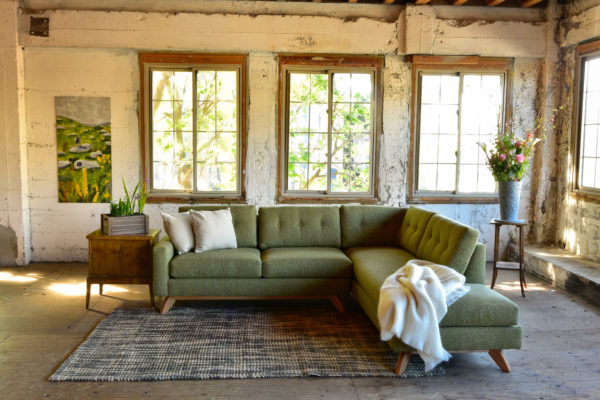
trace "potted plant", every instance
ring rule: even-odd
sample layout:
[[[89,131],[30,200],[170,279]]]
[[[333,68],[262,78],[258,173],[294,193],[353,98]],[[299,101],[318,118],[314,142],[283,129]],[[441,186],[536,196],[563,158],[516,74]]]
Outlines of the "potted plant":
[[[498,184],[500,211],[500,219],[506,221],[518,221],[518,213],[521,185],[521,181],[530,164],[530,158],[533,154],[534,146],[545,138],[547,132],[545,118],[536,118],[533,128],[524,128],[517,121],[511,120],[507,122],[503,133],[499,133],[494,141],[492,149],[483,143],[479,143],[487,158],[487,164],[494,178]],[[553,130],[556,116],[564,107],[554,108],[553,113],[549,120],[552,124]]]
[[[137,183],[131,195],[126,186],[123,178],[123,186],[126,198],[111,202],[110,207],[110,214],[103,214],[101,219],[102,233],[106,235],[123,235],[144,234],[149,232],[149,220],[148,215],[142,214],[148,194],[146,182]]]

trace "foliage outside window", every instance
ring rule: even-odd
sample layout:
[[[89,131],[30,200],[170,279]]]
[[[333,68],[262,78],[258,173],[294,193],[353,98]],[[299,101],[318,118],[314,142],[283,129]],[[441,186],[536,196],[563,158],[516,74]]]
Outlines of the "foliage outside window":
[[[146,158],[145,163],[145,173],[150,182],[150,198],[178,198],[187,197],[228,198],[241,199],[243,192],[242,183],[243,117],[244,113],[241,86],[245,62],[244,56],[234,56],[142,54],[141,59],[144,73]]]
[[[579,92],[577,120],[575,125],[578,133],[577,138],[578,147],[576,160],[577,164],[576,186],[578,190],[596,195],[600,194],[600,65],[600,41],[596,41],[578,47],[579,59]]]
[[[363,58],[354,65],[352,58],[343,60],[347,61],[342,66],[336,57],[323,58],[317,57],[320,61],[296,66],[294,57],[286,57],[282,67],[283,85],[285,89],[282,127],[283,135],[283,165],[280,173],[282,198],[373,198],[374,194],[374,154],[377,120],[377,81],[380,59],[370,59],[365,67]]]
[[[507,68],[496,68],[506,62],[494,62],[489,66],[484,63],[476,63],[472,65],[418,64],[413,66],[413,74],[415,89],[413,95],[414,113],[412,143],[414,149],[412,166],[411,201],[492,201],[496,195],[496,183],[486,164],[486,156],[478,143],[492,143],[502,128],[506,112]]]

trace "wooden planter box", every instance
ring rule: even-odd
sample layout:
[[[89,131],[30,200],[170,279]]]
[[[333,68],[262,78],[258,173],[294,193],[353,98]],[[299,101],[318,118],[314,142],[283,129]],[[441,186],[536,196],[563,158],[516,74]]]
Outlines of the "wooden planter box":
[[[105,235],[124,235],[147,234],[149,231],[149,216],[145,214],[141,214],[126,216],[112,216],[109,214],[101,214],[101,221],[102,233]]]

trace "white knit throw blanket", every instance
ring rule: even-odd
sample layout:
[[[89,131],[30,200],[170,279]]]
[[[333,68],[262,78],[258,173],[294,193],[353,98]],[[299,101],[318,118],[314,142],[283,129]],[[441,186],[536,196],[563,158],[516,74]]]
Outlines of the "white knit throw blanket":
[[[415,260],[409,261],[401,268],[387,278],[381,287],[378,308],[378,314],[381,330],[381,339],[385,341],[396,336],[406,344],[417,350],[424,363],[427,372],[443,361],[449,360],[451,356],[442,346],[439,328],[439,323],[447,313],[447,308],[468,292],[470,288],[464,285],[465,277],[451,268],[423,260]]]

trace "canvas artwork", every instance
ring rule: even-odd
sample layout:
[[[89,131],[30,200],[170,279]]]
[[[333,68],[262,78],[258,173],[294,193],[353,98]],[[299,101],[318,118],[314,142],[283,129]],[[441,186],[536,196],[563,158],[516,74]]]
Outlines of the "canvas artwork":
[[[81,97],[63,96],[55,98],[56,104],[57,156],[58,162],[58,202],[107,203],[111,201],[111,144],[110,97]]]

